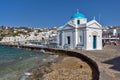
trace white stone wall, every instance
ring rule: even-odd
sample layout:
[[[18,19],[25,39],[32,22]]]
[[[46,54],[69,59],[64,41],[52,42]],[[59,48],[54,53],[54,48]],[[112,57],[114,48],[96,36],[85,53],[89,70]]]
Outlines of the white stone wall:
[[[85,18],[74,18],[76,19],[72,19],[72,22],[76,25],[76,29],[78,27],[77,20],[80,20],[80,24],[86,24],[87,23],[87,19]]]
[[[96,48],[97,50],[101,50],[102,48],[102,30],[99,29],[87,28],[86,37],[87,35],[86,39],[87,37],[86,42],[86,50],[94,50],[93,47],[93,36],[94,34],[97,38],[96,44]],[[93,33],[96,32],[98,33]]]
[[[59,30],[57,34],[57,42],[59,43],[57,43],[60,48],[62,45],[62,39],[63,41],[62,36],[63,35],[62,31]]]
[[[70,36],[70,48],[74,48],[74,31],[72,30],[68,30],[70,31],[63,31],[64,33],[63,42],[63,46],[68,43],[67,37]]]
[[[84,45],[84,37],[86,37],[84,35],[85,30],[84,29],[78,29],[78,44]],[[81,36],[81,37],[80,37]],[[80,39],[81,38],[81,39]]]

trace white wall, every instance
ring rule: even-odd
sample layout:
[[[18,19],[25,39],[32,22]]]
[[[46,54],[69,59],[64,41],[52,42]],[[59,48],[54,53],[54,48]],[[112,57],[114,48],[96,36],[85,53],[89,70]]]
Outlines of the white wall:
[[[88,28],[87,29],[86,37],[87,35],[86,39],[87,37],[86,42],[86,50],[94,50],[93,47],[93,35],[96,35],[97,39],[96,44],[96,50],[101,50],[102,48],[102,30],[98,29]],[[97,32],[97,34],[94,34],[94,32]]]
[[[73,48],[74,46],[74,39],[75,39],[74,35],[74,31],[72,30],[66,30],[68,31],[63,31],[64,34],[62,35],[64,35],[63,40],[63,46],[68,43],[67,37],[70,36],[70,48]]]
[[[86,24],[87,23],[87,19],[85,18],[74,18],[76,19],[72,19],[72,21],[76,26],[77,27],[78,27],[77,20],[80,20],[80,24]]]
[[[83,29],[78,29],[78,37],[77,35],[78,39],[78,44],[84,45],[84,38],[85,38],[84,34],[85,30]],[[81,37],[83,39],[80,39],[80,35]]]

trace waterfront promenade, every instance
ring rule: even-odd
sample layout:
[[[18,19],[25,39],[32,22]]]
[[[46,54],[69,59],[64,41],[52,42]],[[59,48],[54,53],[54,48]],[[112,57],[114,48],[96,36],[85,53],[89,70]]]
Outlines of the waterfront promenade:
[[[80,50],[75,50],[73,51],[78,52],[85,55],[94,60],[97,64],[99,68],[100,74],[100,80],[120,80],[120,46],[108,45],[110,46],[106,45],[103,49],[103,50],[88,51]]]

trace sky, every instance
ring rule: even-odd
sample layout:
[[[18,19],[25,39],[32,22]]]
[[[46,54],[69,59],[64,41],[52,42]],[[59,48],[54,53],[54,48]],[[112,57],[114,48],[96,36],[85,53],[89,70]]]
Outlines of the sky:
[[[96,20],[103,26],[120,26],[120,0],[0,0],[0,25],[9,26],[23,26],[40,27],[52,27],[59,26],[57,27],[64,25],[70,18],[73,14],[77,12],[77,9],[79,9],[79,12],[85,15],[88,20],[88,21],[92,20],[95,15]]]

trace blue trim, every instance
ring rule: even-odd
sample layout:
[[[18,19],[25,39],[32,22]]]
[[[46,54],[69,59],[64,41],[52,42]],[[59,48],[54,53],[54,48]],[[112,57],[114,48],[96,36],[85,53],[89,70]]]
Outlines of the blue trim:
[[[96,38],[98,37],[94,36],[93,37],[93,49],[96,49]]]

